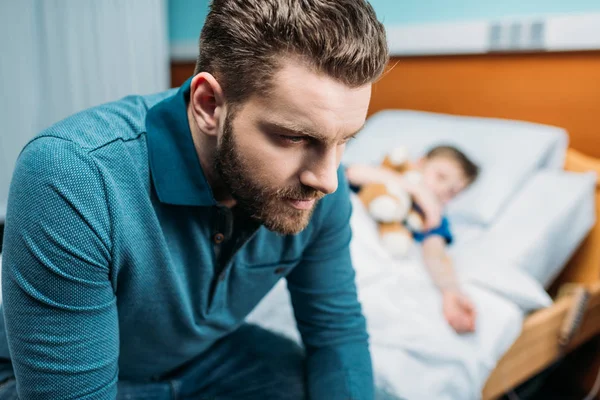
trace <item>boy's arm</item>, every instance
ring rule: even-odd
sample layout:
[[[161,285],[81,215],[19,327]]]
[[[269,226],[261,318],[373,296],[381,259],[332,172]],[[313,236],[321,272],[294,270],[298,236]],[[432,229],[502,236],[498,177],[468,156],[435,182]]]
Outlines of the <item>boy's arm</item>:
[[[439,288],[442,294],[444,315],[449,324],[459,333],[472,332],[475,328],[475,308],[469,299],[461,293],[451,260],[446,253],[446,241],[441,235],[432,235],[423,240],[423,257],[425,265],[435,285]]]
[[[458,282],[455,275],[451,260],[446,253],[446,241],[441,235],[430,235],[423,242],[423,256],[425,264],[433,281],[442,293],[450,291],[458,291]]]

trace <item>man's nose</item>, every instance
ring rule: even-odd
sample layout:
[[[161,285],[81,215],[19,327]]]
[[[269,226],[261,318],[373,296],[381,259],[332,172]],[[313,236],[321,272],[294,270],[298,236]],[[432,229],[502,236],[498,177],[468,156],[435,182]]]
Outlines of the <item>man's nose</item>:
[[[320,156],[319,159],[313,161],[302,173],[300,178],[301,183],[325,194],[331,194],[337,190],[338,183],[337,170],[339,165],[336,149],[331,149]]]

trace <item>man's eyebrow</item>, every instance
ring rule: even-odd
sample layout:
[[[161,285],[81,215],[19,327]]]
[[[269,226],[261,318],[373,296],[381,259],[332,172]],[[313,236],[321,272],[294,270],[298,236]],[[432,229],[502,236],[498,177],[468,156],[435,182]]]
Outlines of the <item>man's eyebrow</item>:
[[[270,130],[282,131],[282,133],[286,133],[291,135],[300,136],[307,136],[320,141],[325,142],[331,140],[326,136],[307,127],[303,127],[298,125],[288,123],[265,121],[263,124]],[[357,131],[345,136],[343,140],[347,140],[353,138],[364,128],[365,123]]]
[[[277,122],[267,121],[262,124],[271,131],[275,131],[292,135],[297,136],[308,136],[318,140],[324,141],[328,139],[323,135],[307,127],[302,126],[285,122]]]

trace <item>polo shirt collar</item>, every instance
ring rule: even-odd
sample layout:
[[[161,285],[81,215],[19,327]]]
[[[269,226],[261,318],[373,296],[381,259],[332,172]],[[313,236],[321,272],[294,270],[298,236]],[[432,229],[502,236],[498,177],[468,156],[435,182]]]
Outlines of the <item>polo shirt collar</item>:
[[[158,103],[147,112],[146,120],[147,142],[151,175],[158,197],[161,202],[173,205],[190,206],[208,206],[217,204],[202,168],[193,142],[187,114],[187,105],[190,95],[191,77],[181,87],[175,94]]]

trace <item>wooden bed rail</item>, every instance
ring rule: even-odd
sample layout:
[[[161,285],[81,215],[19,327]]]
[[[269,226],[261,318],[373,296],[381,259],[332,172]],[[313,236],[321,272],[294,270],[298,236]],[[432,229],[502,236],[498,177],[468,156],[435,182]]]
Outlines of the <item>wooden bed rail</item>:
[[[551,307],[535,312],[525,320],[522,333],[498,364],[488,379],[482,395],[484,400],[495,399],[551,365],[561,357],[600,333],[600,282],[588,286],[591,296],[581,326],[567,347],[562,350],[558,344],[558,333],[566,316],[574,301],[573,296],[567,296],[560,299]]]
[[[600,184],[597,182],[596,191],[596,215],[597,221],[590,233],[557,279],[553,286],[555,290],[565,283],[572,283],[593,284],[600,281],[600,224],[598,223],[600,219]],[[568,149],[565,165],[565,170],[576,172],[587,172],[589,171],[596,172],[600,178],[600,159],[587,156],[573,149]]]

